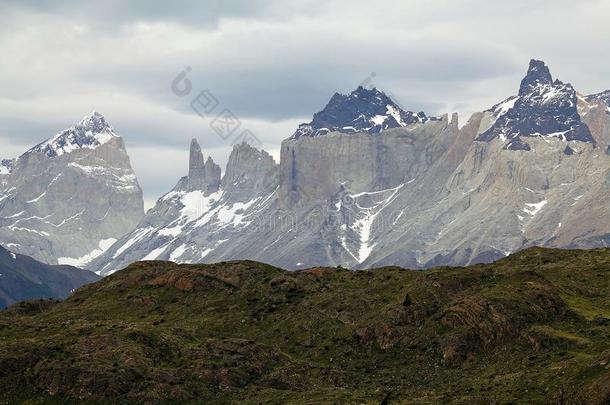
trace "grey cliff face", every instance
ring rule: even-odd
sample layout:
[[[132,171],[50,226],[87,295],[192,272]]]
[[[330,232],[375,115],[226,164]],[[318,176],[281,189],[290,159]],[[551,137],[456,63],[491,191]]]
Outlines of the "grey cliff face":
[[[122,138],[118,136],[99,113],[92,113],[73,127],[38,145],[26,152],[13,162],[11,170],[1,178],[0,199],[0,241],[3,246],[16,253],[27,255],[45,263],[83,266],[106,249],[117,239],[132,229],[143,215],[143,204],[142,193],[130,164]]]
[[[279,170],[278,166],[270,155],[265,151],[256,149],[245,143],[235,145],[232,151],[227,165],[225,174],[222,180],[222,189],[226,192],[232,195],[235,200],[243,201],[258,195],[271,193],[278,185],[278,174]]]
[[[282,143],[280,165],[276,165],[267,153],[244,145],[235,146],[218,190],[208,195],[205,184],[196,189],[175,189],[163,197],[138,226],[93,263],[90,268],[107,275],[139,259],[158,259],[185,262],[214,262],[233,259],[253,259],[292,269],[340,265],[354,269],[390,265],[423,268],[439,265],[461,265],[491,261],[532,245],[586,248],[605,246],[610,242],[610,209],[606,203],[610,188],[610,117],[603,96],[581,96],[568,84],[553,80],[545,64],[533,60],[518,94],[488,110],[476,113],[460,129],[457,116],[415,120],[405,125],[375,127],[367,117],[390,103],[385,97],[375,93],[337,97],[308,124]],[[366,117],[356,133],[343,124],[355,115]]]
[[[413,124],[406,130],[401,128],[389,129],[378,135],[371,136],[366,133],[348,135],[336,132],[318,138],[306,137],[285,140],[281,147],[280,192],[285,202],[297,202],[306,198],[312,200],[325,200],[341,188],[349,189],[355,192],[374,191],[392,188],[416,178],[446,150],[458,131],[456,116],[450,123],[446,115],[441,119],[422,124]]]

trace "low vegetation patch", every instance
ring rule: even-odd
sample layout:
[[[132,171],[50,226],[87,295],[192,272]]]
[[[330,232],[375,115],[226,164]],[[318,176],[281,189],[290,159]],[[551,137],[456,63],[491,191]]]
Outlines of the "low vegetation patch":
[[[162,262],[137,263],[94,284],[83,287],[63,302],[43,301],[20,303],[0,313],[0,400],[9,403],[133,402],[250,403],[608,403],[610,397],[610,250],[556,250],[533,248],[488,265],[416,271],[388,267],[364,272],[321,267],[292,273],[250,260],[209,265],[180,265]]]

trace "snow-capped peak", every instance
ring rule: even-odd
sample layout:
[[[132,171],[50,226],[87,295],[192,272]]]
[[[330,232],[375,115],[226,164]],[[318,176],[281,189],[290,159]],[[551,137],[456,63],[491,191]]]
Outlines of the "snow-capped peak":
[[[424,112],[416,113],[402,110],[394,101],[383,92],[376,88],[368,89],[360,86],[348,95],[335,93],[323,110],[315,114],[311,123],[301,124],[291,138],[296,139],[302,136],[317,136],[324,135],[330,132],[339,132],[349,134],[364,132],[376,134],[390,128],[405,127],[412,124],[425,122],[431,119]]]
[[[78,128],[82,128],[93,132],[98,133],[109,130],[112,131],[112,129],[106,121],[104,116],[100,113],[96,111],[92,111],[92,112],[83,118],[76,126]]]
[[[73,127],[62,131],[50,139],[32,148],[29,152],[41,152],[50,157],[59,156],[81,148],[93,149],[101,145],[106,143],[112,139],[118,137],[112,128],[106,121],[103,115],[98,112],[94,111],[85,117]]]

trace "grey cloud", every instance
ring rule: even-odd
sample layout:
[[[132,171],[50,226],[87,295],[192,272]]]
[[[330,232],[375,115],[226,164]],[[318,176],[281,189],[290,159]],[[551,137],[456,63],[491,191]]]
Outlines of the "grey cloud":
[[[102,111],[135,151],[153,150],[168,159],[177,159],[179,149],[186,148],[191,137],[198,137],[216,160],[222,160],[230,146],[211,131],[208,121],[197,118],[190,108],[188,97],[180,98],[171,92],[170,83],[185,66],[191,66],[194,90],[211,89],[223,106],[232,110],[262,141],[266,148],[276,148],[282,139],[289,136],[299,122],[306,121],[325,105],[334,92],[348,93],[375,71],[372,84],[396,98],[404,108],[436,114],[459,110],[463,123],[471,112],[484,109],[515,93],[531,56],[547,60],[554,75],[588,94],[610,88],[610,59],[605,52],[610,35],[606,28],[610,5],[607,1],[534,1],[490,2],[481,0],[403,1],[392,1],[372,6],[370,2],[337,0],[325,1],[299,0],[288,3],[280,0],[220,1],[117,1],[100,2],[9,0],[0,5],[4,19],[0,31],[0,145],[32,145],[73,124],[93,108]],[[175,162],[162,175],[143,163],[138,171],[149,197],[170,188],[182,171]]]
[[[95,2],[86,2],[75,0],[7,0],[0,9],[6,12],[25,11],[57,15],[83,20],[93,25],[101,28],[138,22],[174,22],[188,24],[199,28],[212,29],[216,27],[222,19],[231,18],[277,18],[276,10],[282,10],[282,16],[309,11],[311,12],[322,7],[309,7],[310,1],[294,1],[290,8],[280,7],[283,2],[262,0],[208,0],[204,2],[195,0],[176,0],[172,1],[154,0],[132,0],[128,1],[110,0]]]
[[[425,96],[429,99],[413,98],[414,89],[423,94],[428,87],[441,85],[450,87],[452,83],[493,78],[509,74],[517,74],[527,61],[517,64],[515,60],[502,54],[495,56],[499,49],[484,44],[455,42],[443,45],[446,49],[436,46],[431,42],[426,46],[413,42],[380,45],[355,41],[341,44],[330,38],[326,44],[310,52],[309,58],[300,58],[295,55],[306,43],[294,47],[296,51],[280,48],[261,56],[257,56],[258,50],[244,44],[240,55],[249,62],[239,66],[233,63],[235,56],[217,55],[212,51],[208,53],[195,54],[183,60],[181,65],[175,60],[152,67],[141,66],[117,67],[96,66],[76,74],[83,81],[92,74],[96,79],[116,88],[126,88],[152,98],[163,104],[172,104],[176,101],[169,91],[169,83],[186,65],[191,66],[193,70],[189,77],[196,89],[210,89],[227,106],[240,116],[277,120],[309,115],[321,108],[335,91],[348,92],[354,89],[372,72],[376,73],[375,84],[389,93],[400,94],[406,108],[416,109],[436,102],[433,92]],[[388,87],[394,78],[410,78],[410,89]],[[283,60],[284,54],[299,60],[295,62]]]

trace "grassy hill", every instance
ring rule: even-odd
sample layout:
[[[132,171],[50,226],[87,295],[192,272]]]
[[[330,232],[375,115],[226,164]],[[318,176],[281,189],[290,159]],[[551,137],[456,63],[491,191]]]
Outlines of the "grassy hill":
[[[488,265],[418,271],[390,268],[354,272],[342,269],[322,268],[291,272],[249,261],[201,265],[180,265],[163,262],[141,262],[78,291],[64,302],[40,301],[18,304],[0,313],[0,401],[37,403],[114,402],[275,403],[607,403],[610,399],[610,250],[574,251],[533,248]]]

